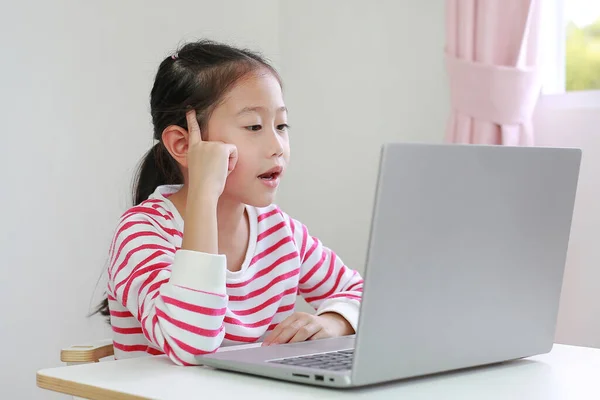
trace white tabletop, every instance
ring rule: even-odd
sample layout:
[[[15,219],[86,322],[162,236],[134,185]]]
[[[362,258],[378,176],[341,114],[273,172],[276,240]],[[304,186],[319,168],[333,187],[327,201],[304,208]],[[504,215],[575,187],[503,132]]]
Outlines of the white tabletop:
[[[400,399],[404,400],[423,399],[525,399],[529,400],[586,399],[600,400],[600,349],[555,345],[551,353],[508,363],[404,381],[373,387],[358,389],[326,389],[210,369],[205,367],[179,367],[174,365],[164,356],[149,357],[56,368],[39,371],[38,380],[59,382],[60,390],[55,385],[52,389],[74,394],[92,396],[122,398],[138,397],[168,399],[208,398],[223,399],[351,399]],[[73,393],[72,388],[76,386],[85,392]],[[102,391],[100,396],[95,389]]]

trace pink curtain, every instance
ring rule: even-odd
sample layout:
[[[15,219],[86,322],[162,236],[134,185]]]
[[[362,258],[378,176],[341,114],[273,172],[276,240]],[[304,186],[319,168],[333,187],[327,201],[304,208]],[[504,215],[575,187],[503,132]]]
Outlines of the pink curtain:
[[[446,142],[464,143],[518,145],[524,146],[533,145],[534,140],[531,117],[540,92],[541,82],[538,66],[538,50],[541,0],[446,0],[446,65],[450,86],[451,114],[446,133]]]

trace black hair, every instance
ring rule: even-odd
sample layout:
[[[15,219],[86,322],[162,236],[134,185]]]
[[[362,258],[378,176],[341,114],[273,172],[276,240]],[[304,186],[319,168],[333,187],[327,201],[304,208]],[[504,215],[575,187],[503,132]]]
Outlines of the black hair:
[[[133,205],[138,205],[144,201],[161,185],[183,184],[183,176],[179,165],[167,150],[162,141],[162,133],[167,127],[175,124],[187,130],[186,111],[191,108],[195,109],[201,130],[204,133],[211,114],[223,99],[224,95],[242,78],[253,72],[265,70],[277,78],[281,86],[281,80],[276,70],[259,53],[208,40],[203,40],[185,44],[174,54],[164,59],[159,66],[150,95],[150,109],[153,126],[153,137],[157,142],[143,157],[134,178],[133,193]],[[106,297],[94,312],[109,317],[108,299]]]

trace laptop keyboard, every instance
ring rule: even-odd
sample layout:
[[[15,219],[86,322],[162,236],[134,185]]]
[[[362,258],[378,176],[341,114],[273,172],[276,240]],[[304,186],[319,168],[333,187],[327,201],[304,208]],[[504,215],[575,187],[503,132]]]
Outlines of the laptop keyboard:
[[[273,363],[286,365],[320,369],[334,371],[338,371],[351,370],[354,352],[352,348],[351,350],[346,350],[316,354],[304,356],[279,359],[268,361]]]

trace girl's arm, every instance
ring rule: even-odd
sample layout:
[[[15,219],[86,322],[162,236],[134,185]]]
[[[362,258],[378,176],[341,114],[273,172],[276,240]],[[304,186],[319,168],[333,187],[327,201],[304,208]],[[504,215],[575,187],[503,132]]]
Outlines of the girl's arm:
[[[141,324],[144,336],[178,364],[197,364],[195,356],[217,351],[224,338],[224,319],[227,309],[226,282],[226,257],[218,254],[218,234],[216,207],[227,177],[237,163],[237,149],[231,144],[203,141],[195,110],[186,112],[188,149],[183,162],[188,169],[189,179],[186,207],[186,218],[181,249],[177,249],[165,238],[179,232],[163,227],[173,215],[165,215],[150,206],[138,206],[128,212],[122,220],[117,232],[112,250],[109,274],[112,296],[131,312]]]
[[[301,261],[301,267],[299,283],[299,292],[307,302],[316,309],[318,315],[332,312],[341,315],[348,321],[352,328],[356,331],[363,285],[363,280],[357,271],[348,268],[334,252],[322,244],[319,239],[310,236],[306,226],[291,218],[289,220],[300,255]]]
[[[142,333],[155,347],[163,351],[176,363],[182,365],[197,365],[196,356],[216,351],[222,343],[225,334],[223,324],[228,302],[225,289],[226,265],[225,256],[196,251],[177,249],[166,238],[170,235],[181,235],[176,230],[165,227],[171,217],[163,214],[149,206],[137,206],[124,215],[118,227],[111,250],[109,274],[109,293],[130,312],[141,324]]]

